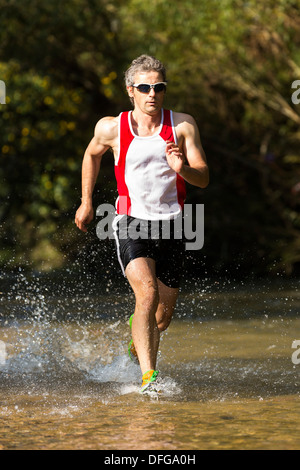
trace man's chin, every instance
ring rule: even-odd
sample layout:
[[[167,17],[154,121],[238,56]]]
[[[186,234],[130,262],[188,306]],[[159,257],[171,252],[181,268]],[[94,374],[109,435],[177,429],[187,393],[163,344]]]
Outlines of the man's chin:
[[[160,106],[156,103],[154,104],[147,104],[147,106],[145,108],[146,110],[149,114],[156,113],[161,110],[161,106]]]

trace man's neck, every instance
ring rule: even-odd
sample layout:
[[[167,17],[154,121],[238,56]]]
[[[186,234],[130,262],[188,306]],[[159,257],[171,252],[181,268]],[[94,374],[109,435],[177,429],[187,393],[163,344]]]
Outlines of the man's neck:
[[[141,134],[145,135],[145,133],[150,135],[154,134],[161,125],[162,113],[162,109],[153,114],[148,114],[141,111],[135,108],[132,113],[132,124],[134,129],[137,134]]]

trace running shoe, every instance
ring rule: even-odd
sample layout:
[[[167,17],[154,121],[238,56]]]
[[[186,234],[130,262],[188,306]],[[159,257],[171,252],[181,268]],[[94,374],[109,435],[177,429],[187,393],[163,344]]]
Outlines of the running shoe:
[[[130,358],[134,363],[139,364],[137,353],[134,345],[133,340],[131,340],[128,347],[128,354]],[[129,323],[131,329],[132,327],[132,323],[134,314],[132,314],[129,320]]]
[[[156,382],[159,372],[154,370],[150,370],[144,374],[142,380],[143,380],[142,385],[140,391],[141,394],[146,394],[159,393],[159,391],[157,387],[157,382]]]

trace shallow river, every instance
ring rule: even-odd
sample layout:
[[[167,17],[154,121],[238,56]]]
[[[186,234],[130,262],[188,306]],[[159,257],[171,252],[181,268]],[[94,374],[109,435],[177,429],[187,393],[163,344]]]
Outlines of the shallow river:
[[[140,396],[137,392],[140,385],[140,371],[126,356],[130,335],[128,320],[134,304],[133,298],[127,291],[119,292],[109,285],[100,292],[72,281],[53,284],[44,279],[20,274],[9,279],[2,277],[0,301],[0,449],[58,449],[155,450],[246,449],[300,449],[300,354],[292,344],[300,339],[300,294],[297,281],[267,285],[223,285],[221,289],[217,283],[185,290],[181,294],[174,319],[167,333],[162,337],[158,367],[160,371],[162,392],[158,399]]]

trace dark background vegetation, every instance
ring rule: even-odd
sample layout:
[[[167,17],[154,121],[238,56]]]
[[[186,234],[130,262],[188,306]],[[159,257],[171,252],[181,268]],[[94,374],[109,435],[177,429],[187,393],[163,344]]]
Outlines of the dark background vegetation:
[[[188,185],[188,202],[205,204],[205,246],[201,251],[188,253],[187,271],[190,276],[229,274],[238,275],[298,275],[300,264],[300,106],[292,103],[292,82],[300,78],[300,28],[299,1],[283,0],[186,0],[180,3],[169,0],[153,0],[149,2],[138,0],[67,0],[63,2],[34,0],[0,0],[0,79],[6,82],[7,104],[0,106],[0,149],[1,153],[0,184],[1,270],[25,269],[41,271],[83,268],[90,271],[109,273],[116,266],[113,243],[96,239],[96,219],[87,236],[79,232],[73,221],[81,196],[81,164],[84,151],[92,136],[96,122],[103,116],[116,115],[131,108],[124,84],[123,73],[135,57],[144,53],[155,55],[167,65],[169,85],[166,100],[167,108],[192,114],[198,123],[211,174],[211,183],[205,191]],[[95,207],[104,202],[114,203],[116,196],[112,153],[104,156],[94,198]]]

